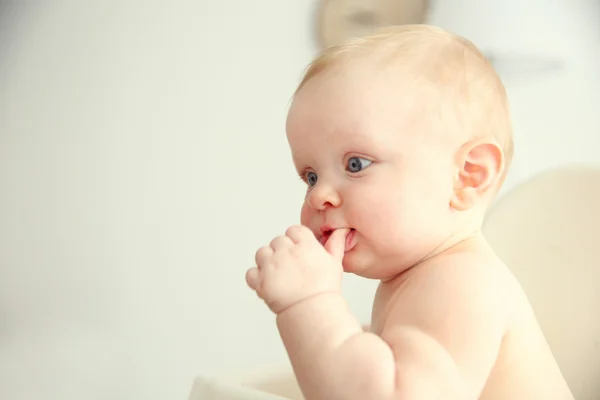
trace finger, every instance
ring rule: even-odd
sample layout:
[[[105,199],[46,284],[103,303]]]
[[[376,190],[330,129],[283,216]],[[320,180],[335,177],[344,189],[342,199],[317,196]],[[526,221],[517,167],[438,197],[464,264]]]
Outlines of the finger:
[[[286,236],[281,236],[277,237],[271,241],[270,246],[274,251],[278,251],[284,249],[292,247],[295,243],[292,240],[292,239]]]
[[[294,225],[287,229],[285,234],[296,244],[312,240],[317,240],[314,234],[308,227],[301,225]]]
[[[246,282],[251,289],[256,291],[259,287],[260,279],[260,272],[258,268],[257,267],[253,267],[247,271],[245,276]]]
[[[255,255],[255,261],[259,269],[268,262],[268,261],[273,255],[274,250],[270,247],[269,246],[265,246],[258,249]]]
[[[350,230],[348,229],[336,229],[330,236],[325,245],[325,249],[335,258],[341,261],[344,255],[346,238]]]

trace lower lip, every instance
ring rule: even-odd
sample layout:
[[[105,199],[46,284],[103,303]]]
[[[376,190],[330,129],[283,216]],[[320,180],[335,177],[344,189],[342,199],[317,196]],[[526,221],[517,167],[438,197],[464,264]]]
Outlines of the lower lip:
[[[348,252],[353,249],[356,245],[355,235],[355,231],[353,228],[347,236],[346,235],[345,250],[343,251]]]

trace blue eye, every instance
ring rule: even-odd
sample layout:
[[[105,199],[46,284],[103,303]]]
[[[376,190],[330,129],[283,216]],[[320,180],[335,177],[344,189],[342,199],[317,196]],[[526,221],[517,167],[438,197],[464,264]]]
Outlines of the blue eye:
[[[311,171],[306,174],[306,181],[309,186],[314,186],[317,182],[318,178],[316,173]]]
[[[350,172],[354,173],[358,172],[367,167],[373,162],[371,161],[363,158],[357,157],[352,157],[348,159],[347,166],[347,170]]]

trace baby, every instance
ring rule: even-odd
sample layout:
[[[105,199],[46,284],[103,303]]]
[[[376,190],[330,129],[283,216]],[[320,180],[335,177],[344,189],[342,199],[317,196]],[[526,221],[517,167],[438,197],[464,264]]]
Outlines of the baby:
[[[311,64],[292,101],[287,121],[287,136],[298,173],[308,186],[299,226],[293,226],[256,253],[256,267],[246,272],[247,283],[277,316],[277,325],[305,399],[315,400],[542,399],[574,399],[551,353],[527,299],[515,278],[489,247],[480,231],[485,212],[503,183],[512,155],[512,133],[505,89],[489,62],[469,41],[434,27],[420,25],[389,28],[325,51]],[[341,295],[342,272],[380,281],[374,301],[370,331],[364,331]]]

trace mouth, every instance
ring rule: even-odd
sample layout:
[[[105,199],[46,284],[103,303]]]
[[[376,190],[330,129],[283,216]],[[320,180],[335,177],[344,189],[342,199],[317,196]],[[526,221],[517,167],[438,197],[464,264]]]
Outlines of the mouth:
[[[351,228],[345,239],[345,252],[350,251],[356,244],[354,239],[355,233],[355,228]],[[319,239],[319,241],[324,247],[327,242],[333,233],[336,229],[326,229],[322,230],[322,234]],[[337,229],[343,229],[342,227]]]

